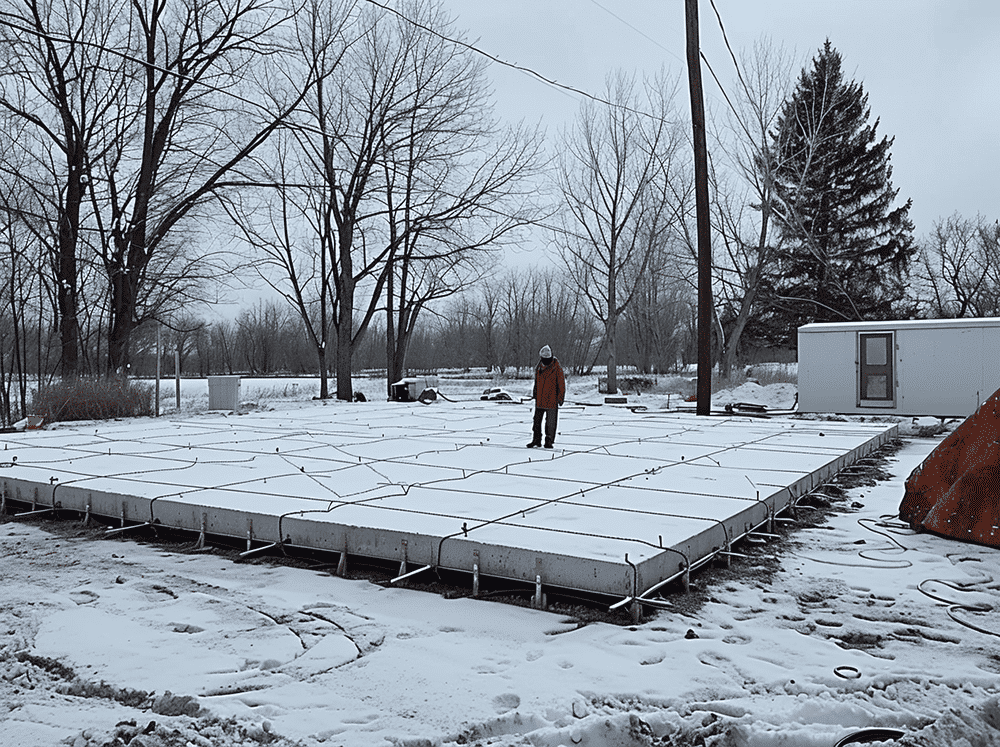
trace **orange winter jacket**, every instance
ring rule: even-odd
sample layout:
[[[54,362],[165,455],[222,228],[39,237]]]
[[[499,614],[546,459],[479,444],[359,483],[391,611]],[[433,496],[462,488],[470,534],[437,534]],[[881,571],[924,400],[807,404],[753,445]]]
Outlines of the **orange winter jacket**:
[[[535,379],[532,393],[536,408],[545,409],[552,409],[563,405],[565,394],[565,379],[563,371],[557,359],[553,358],[551,364],[545,365],[540,360],[535,369]]]

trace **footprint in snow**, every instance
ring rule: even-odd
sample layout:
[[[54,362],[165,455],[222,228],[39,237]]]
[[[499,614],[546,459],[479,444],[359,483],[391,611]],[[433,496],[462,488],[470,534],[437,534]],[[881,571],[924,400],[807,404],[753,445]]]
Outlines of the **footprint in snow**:
[[[205,629],[195,625],[176,623],[171,623],[173,632],[180,633],[186,633],[191,634],[203,632]]]
[[[520,698],[517,694],[511,693],[504,693],[493,698],[492,703],[498,714],[502,714],[518,708],[521,702]]]

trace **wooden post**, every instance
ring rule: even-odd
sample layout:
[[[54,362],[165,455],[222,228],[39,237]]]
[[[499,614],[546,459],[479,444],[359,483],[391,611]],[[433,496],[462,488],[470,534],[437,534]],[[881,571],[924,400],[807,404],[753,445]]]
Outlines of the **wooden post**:
[[[161,367],[161,332],[162,328],[159,322],[157,322],[156,349],[156,369],[155,392],[155,417],[159,417],[160,413],[160,389]]]
[[[181,392],[180,369],[180,350],[178,345],[174,352],[175,381],[176,395],[176,407],[179,412],[181,405]]]
[[[698,336],[697,414],[701,416],[709,415],[711,410],[711,382],[712,368],[711,351],[712,297],[711,274],[712,265],[711,250],[706,131],[700,61],[699,29],[697,0],[685,0],[687,64],[688,68],[693,132],[697,237],[698,253]]]

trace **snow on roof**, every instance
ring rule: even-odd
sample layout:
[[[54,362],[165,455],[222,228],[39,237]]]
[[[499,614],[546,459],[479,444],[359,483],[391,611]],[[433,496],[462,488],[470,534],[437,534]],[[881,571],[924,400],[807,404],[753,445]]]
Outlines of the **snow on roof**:
[[[798,330],[800,334],[808,334],[853,331],[907,330],[928,329],[977,328],[1000,327],[1000,317],[994,318],[964,318],[867,321],[828,323],[813,323],[800,326]]]

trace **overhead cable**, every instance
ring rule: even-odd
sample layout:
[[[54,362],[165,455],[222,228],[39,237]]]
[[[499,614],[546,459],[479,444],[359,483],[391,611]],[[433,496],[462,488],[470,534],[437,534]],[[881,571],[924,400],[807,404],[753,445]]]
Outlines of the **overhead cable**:
[[[655,121],[673,124],[668,120],[651,113],[622,104],[614,102],[576,87],[561,83],[540,73],[529,67],[509,62],[467,42],[443,34],[428,26],[408,17],[403,13],[377,0],[366,0],[366,2],[381,8],[395,15],[405,21],[445,41],[473,52],[495,63],[518,71],[536,79],[556,89],[578,95],[609,107],[629,112]]]

